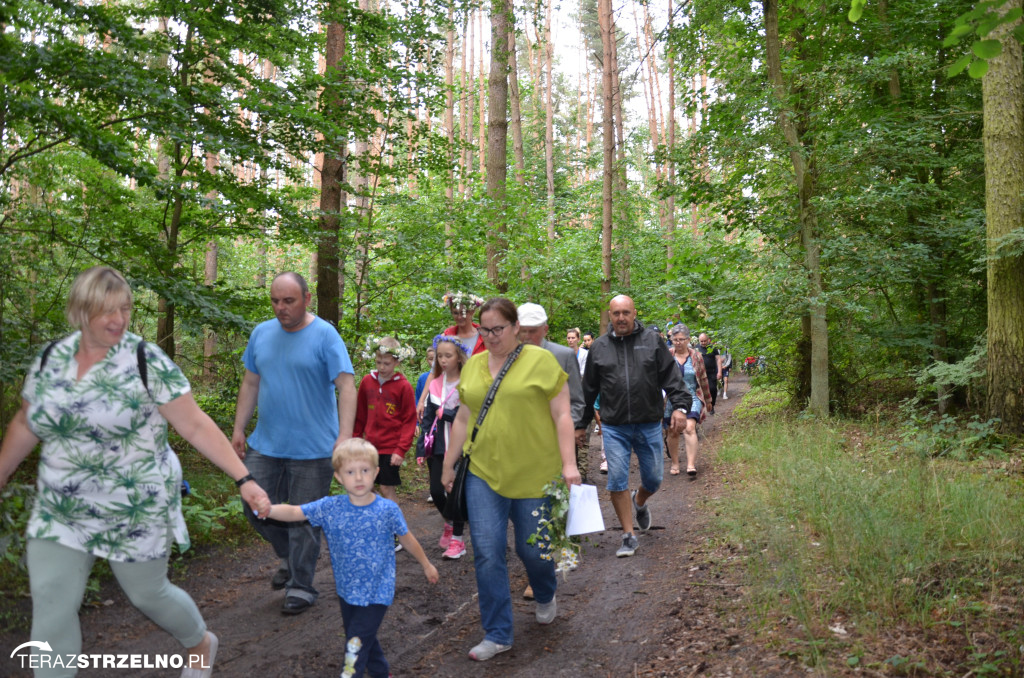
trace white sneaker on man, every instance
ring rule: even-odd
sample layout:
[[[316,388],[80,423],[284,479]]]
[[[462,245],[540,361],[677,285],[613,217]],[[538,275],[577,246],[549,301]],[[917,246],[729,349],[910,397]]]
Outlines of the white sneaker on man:
[[[492,658],[497,654],[510,650],[513,646],[500,644],[486,639],[471,649],[468,656],[475,661],[486,661]]]

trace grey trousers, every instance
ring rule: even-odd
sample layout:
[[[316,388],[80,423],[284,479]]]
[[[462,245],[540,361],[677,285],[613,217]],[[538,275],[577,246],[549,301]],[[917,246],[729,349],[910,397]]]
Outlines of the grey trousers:
[[[48,540],[30,539],[27,545],[27,560],[33,611],[31,640],[49,642],[53,654],[81,654],[82,638],[78,614],[95,556]],[[195,603],[186,592],[170,583],[167,577],[168,559],[132,563],[108,561],[119,584],[133,605],[179,641],[183,647],[190,648],[200,644],[206,632],[205,623]],[[62,678],[77,675],[77,668],[36,668],[35,678]],[[39,648],[33,648],[34,655],[40,653]]]

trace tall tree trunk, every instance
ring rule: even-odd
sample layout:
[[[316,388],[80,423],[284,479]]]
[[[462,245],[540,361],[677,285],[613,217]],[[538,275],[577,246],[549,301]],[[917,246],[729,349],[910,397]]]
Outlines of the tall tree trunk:
[[[805,159],[804,153],[812,154],[811,149],[806,149],[794,119],[795,114],[791,107],[789,91],[782,74],[778,11],[778,0],[763,0],[766,35],[766,62],[779,108],[778,120],[790,150],[799,202],[800,237],[804,252],[804,266],[809,285],[808,312],[810,327],[810,392],[809,411],[818,416],[828,416],[829,410],[828,332],[818,237],[817,217],[813,201],[815,194],[815,172],[813,164]]]
[[[1001,431],[1012,435],[1024,433],[1024,320],[1024,258],[1019,254],[1009,255],[997,249],[1000,239],[1021,228],[1024,217],[1024,65],[1021,46],[1009,33],[1021,22],[1017,19],[996,29],[988,37],[1002,40],[1003,52],[989,62],[989,70],[983,79],[983,101],[985,172],[986,183],[988,332],[987,341],[987,411],[989,418],[999,418]],[[1002,14],[1021,8],[1021,0],[1010,0],[999,9]]]
[[[211,288],[216,284],[218,272],[218,258],[219,248],[216,240],[212,239],[206,243],[204,274],[204,283],[207,288]],[[217,336],[212,328],[208,327],[204,331],[204,345],[203,378],[209,382],[213,377],[213,360],[217,350]],[[219,161],[218,155],[207,150],[205,161],[207,174],[215,174]],[[206,196],[211,202],[217,198],[217,191],[211,191]]]
[[[617,33],[613,11],[608,14],[611,56],[612,80],[613,127],[616,139],[616,170],[614,176],[614,189],[620,199],[615,202],[615,221],[619,226],[628,223],[627,179],[626,172],[627,167],[624,128],[624,114],[619,65],[617,57]],[[627,238],[622,238],[614,245],[618,249],[620,283],[625,287],[631,286],[631,244]]]
[[[454,170],[455,129],[454,124],[454,58],[456,46],[456,36],[454,26],[454,4],[450,4],[448,11],[449,26],[446,38],[445,61],[445,80],[446,90],[445,127],[447,146],[447,181],[445,189],[445,194],[448,209],[452,209],[453,205],[455,181]],[[446,220],[444,225],[445,239],[445,253],[446,259],[450,265],[449,257],[452,231],[451,224]]]
[[[526,185],[526,175],[524,145],[522,126],[521,104],[518,80],[518,68],[516,34],[513,13],[512,24],[509,28],[508,56],[509,60],[509,91],[512,134],[513,138],[514,178],[521,185]]]
[[[487,142],[487,128],[488,122],[486,105],[488,93],[485,83],[488,76],[485,64],[484,23],[484,14],[482,10],[479,14],[480,25],[479,30],[479,55],[478,60],[479,66],[478,117],[478,172],[482,179],[487,171],[486,158]],[[494,31],[492,18],[492,41]],[[492,51],[492,69],[493,67],[493,49]]]
[[[491,59],[488,88],[487,179],[487,194],[491,204],[490,235],[488,239],[487,258],[488,279],[503,294],[508,288],[500,265],[507,250],[505,214],[508,112],[508,40],[510,5],[507,0],[493,0],[491,15]]]
[[[474,57],[475,39],[474,35],[475,25],[472,12],[467,11],[463,33],[465,37],[462,55],[462,88],[460,106],[461,121],[460,136],[462,142],[460,192],[468,200],[472,194],[472,183],[470,179],[470,166],[471,160],[470,141],[471,137],[470,132],[473,121],[471,106],[475,101],[472,95],[475,90],[473,86],[476,82]]]
[[[546,72],[545,85],[545,152],[547,195],[547,236],[550,241],[555,239],[555,206],[554,155],[553,112],[553,46],[551,40],[552,0],[547,0],[544,35],[545,65]]]
[[[669,18],[668,31],[670,36],[666,54],[668,74],[668,110],[667,131],[666,178],[669,194],[666,204],[666,232],[667,246],[666,251],[667,271],[671,271],[673,266],[675,233],[675,197],[674,193],[675,179],[675,170],[674,159],[676,130],[675,117],[675,72],[674,67],[675,57],[671,42],[674,25],[673,20],[673,0],[668,0],[668,14]]]
[[[205,256],[204,277],[204,284],[211,289],[216,283],[218,275],[218,263],[219,247],[216,240],[210,240],[207,244]],[[205,328],[203,375],[208,382],[214,378],[214,368],[213,361],[217,351],[217,333],[211,328]]]
[[[339,245],[340,216],[345,203],[343,187],[345,179],[345,158],[348,143],[342,140],[338,149],[324,154],[321,175],[319,234],[317,246],[317,310],[320,317],[337,327],[340,319],[339,313],[340,297],[338,273],[340,269]],[[325,56],[325,69],[340,72],[343,68],[344,53],[346,48],[346,29],[340,22],[332,22],[328,24]],[[328,116],[331,110],[339,110],[338,96],[331,88],[321,93],[321,107]]]
[[[601,290],[603,299],[608,299],[611,292],[612,265],[611,246],[613,234],[613,176],[615,169],[614,157],[615,149],[613,74],[613,54],[615,37],[613,28],[611,0],[598,0],[598,15],[603,47],[602,56],[603,114],[602,128],[603,146],[602,215],[602,271]],[[604,334],[608,325],[608,309],[603,306],[600,319],[600,333]]]

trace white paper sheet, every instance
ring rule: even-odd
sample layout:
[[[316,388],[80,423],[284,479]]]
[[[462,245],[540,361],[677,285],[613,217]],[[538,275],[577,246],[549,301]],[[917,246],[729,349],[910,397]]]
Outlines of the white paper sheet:
[[[596,532],[605,531],[605,526],[598,498],[597,489],[595,485],[571,485],[570,490],[570,495],[567,519],[567,534],[571,536]]]

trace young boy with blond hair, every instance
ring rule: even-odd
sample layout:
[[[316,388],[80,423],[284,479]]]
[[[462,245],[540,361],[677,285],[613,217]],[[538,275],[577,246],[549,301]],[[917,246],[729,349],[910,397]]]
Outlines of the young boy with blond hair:
[[[438,582],[438,571],[430,562],[419,543],[409,530],[398,504],[373,493],[374,481],[379,470],[377,449],[365,439],[351,438],[334,448],[332,459],[334,476],[346,491],[346,495],[333,495],[299,506],[274,504],[268,517],[277,521],[294,522],[306,520],[321,529],[327,540],[348,646],[358,648],[351,675],[358,677],[366,672],[375,678],[386,678],[389,674],[389,666],[376,634],[394,597],[396,576],[395,539],[420,563],[429,582]]]

